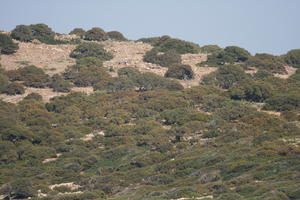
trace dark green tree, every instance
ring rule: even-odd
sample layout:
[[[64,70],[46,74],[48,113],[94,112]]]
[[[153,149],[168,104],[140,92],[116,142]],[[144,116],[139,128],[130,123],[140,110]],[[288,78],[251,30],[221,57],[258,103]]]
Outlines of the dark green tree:
[[[104,30],[98,27],[95,27],[89,30],[85,33],[84,38],[85,40],[94,41],[103,41],[108,40],[108,36]]]
[[[3,54],[12,54],[16,52],[19,48],[18,44],[14,43],[11,38],[11,37],[5,34],[0,33],[0,53]]]
[[[31,42],[34,38],[32,30],[29,26],[23,25],[18,25],[13,31],[12,29],[11,36],[11,37],[17,40],[24,42]]]
[[[284,59],[287,64],[292,66],[298,68],[300,67],[300,49],[292,49],[294,50],[290,50],[285,56],[284,54]]]
[[[107,32],[107,35],[110,40],[122,41],[126,41],[127,40],[121,32],[115,31],[109,31],[111,32]]]
[[[72,34],[76,35],[82,38],[82,36],[83,38],[86,32],[84,29],[80,28],[74,28],[69,34],[71,35]]]
[[[38,40],[42,42],[47,43],[53,41],[54,41],[55,32],[51,31],[53,30],[45,24],[34,24],[29,26],[32,32],[33,37]]]

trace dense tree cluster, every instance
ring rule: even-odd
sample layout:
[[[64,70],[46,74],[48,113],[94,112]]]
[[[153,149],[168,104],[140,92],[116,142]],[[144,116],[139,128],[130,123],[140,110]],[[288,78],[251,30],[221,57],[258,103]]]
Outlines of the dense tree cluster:
[[[212,54],[208,55],[207,61],[200,63],[200,65],[219,66],[227,64],[231,64],[243,62],[247,61],[251,56],[251,54],[246,50],[240,47],[234,46],[229,46],[225,48],[220,50],[219,48],[215,47],[218,50],[214,50],[214,51]]]
[[[45,43],[50,43],[54,41],[55,32],[53,32],[51,28],[47,27],[49,26],[45,24],[34,24],[30,25],[18,25],[11,33],[12,38],[24,42],[29,42],[35,39]]]

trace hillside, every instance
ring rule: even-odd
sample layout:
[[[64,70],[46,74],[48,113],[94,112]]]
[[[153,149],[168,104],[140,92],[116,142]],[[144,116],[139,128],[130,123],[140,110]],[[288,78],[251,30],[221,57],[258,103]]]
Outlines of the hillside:
[[[165,36],[130,41],[118,31],[107,32],[97,27],[90,30],[74,29],[69,36],[55,33],[45,24],[18,26],[9,33],[0,34],[0,172],[0,199],[86,200],[114,199],[151,200],[165,199],[170,200],[210,199],[221,200],[296,200],[300,198],[300,49],[292,50],[281,56],[275,56],[267,53],[252,55],[245,49],[235,46],[221,48],[216,45],[203,46],[179,39]]]

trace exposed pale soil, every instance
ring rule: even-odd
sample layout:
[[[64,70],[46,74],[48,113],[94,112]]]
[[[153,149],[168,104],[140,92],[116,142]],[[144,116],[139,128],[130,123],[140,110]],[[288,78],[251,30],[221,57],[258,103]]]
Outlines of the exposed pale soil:
[[[75,59],[70,58],[69,55],[76,45],[53,45],[41,44],[29,43],[19,42],[19,50],[15,54],[9,55],[1,55],[1,59],[0,62],[3,68],[7,70],[11,70],[16,69],[23,66],[27,64],[30,65],[34,65],[38,67],[43,68],[47,74],[52,75],[56,73],[60,73],[64,71],[66,67],[75,63]]]

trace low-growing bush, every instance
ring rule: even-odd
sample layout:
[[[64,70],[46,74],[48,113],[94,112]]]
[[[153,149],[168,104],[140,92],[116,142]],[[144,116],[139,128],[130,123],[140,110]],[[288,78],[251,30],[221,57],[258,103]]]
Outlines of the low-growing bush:
[[[281,94],[277,94],[267,100],[266,99],[266,104],[264,107],[265,109],[272,110],[283,111],[296,109],[300,107],[300,96],[299,92],[295,91],[296,92],[292,92]]]
[[[283,74],[287,73],[285,68],[284,66],[285,64],[282,58],[278,56],[276,56],[269,54],[256,54],[256,55],[248,59],[246,63],[246,66],[258,68],[259,69],[268,71],[274,73],[278,73]]]
[[[77,86],[81,87],[88,86],[92,86],[96,84],[97,83],[106,83],[110,80],[111,76],[108,73],[105,68],[101,67],[92,66],[78,65],[74,65],[67,68],[64,73],[64,77],[72,82]]]
[[[103,47],[104,46],[96,43],[84,43],[79,45],[71,52],[70,57],[78,59],[80,58],[89,57],[95,57],[100,59],[104,61],[109,60],[113,58],[112,54],[106,51]]]
[[[24,99],[25,100],[32,100],[41,101],[42,100],[42,96],[40,94],[36,93],[31,93],[27,95]]]
[[[143,60],[146,62],[151,63],[157,64],[162,66],[163,67],[167,67],[182,63],[181,62],[181,56],[177,52],[173,50],[169,50],[165,52],[160,52],[155,48],[147,52],[146,53]]]
[[[25,89],[21,84],[17,83],[10,83],[7,87],[4,92],[9,95],[23,94],[25,93]]]
[[[20,81],[24,81],[23,85],[30,87],[42,88],[47,86],[49,80],[49,76],[47,74],[46,75],[42,69],[32,65],[28,66],[26,66],[22,68],[20,68],[16,71],[19,73]]]
[[[9,84],[9,78],[3,74],[0,73],[0,93],[3,93]]]
[[[236,99],[239,100],[244,99],[250,101],[258,102],[262,102],[273,95],[273,92],[274,90],[270,84],[262,82],[256,82],[251,81],[236,85],[231,88],[230,88],[229,92],[232,99]]]
[[[12,54],[16,52],[19,48],[18,44],[14,43],[11,38],[11,37],[5,34],[0,33],[0,53],[3,54]]]
[[[56,74],[52,76],[50,80],[49,87],[54,89],[53,90],[53,91],[58,92],[70,92],[71,90],[71,85],[69,81],[65,80],[64,79],[61,75]]]
[[[243,68],[237,65],[225,65],[223,66],[222,66],[216,71],[204,76],[201,83],[205,85],[212,85],[217,86],[222,88],[227,89],[236,84],[239,82],[245,81],[249,79],[250,77],[249,75],[244,72]]]
[[[188,80],[193,78],[194,77],[194,73],[191,67],[192,66],[186,65],[177,65],[169,67],[168,71],[165,73],[165,77],[172,78],[174,78],[184,80]]]
[[[178,39],[173,39],[171,38],[164,41],[157,47],[159,51],[164,52],[171,50],[175,50],[177,53],[181,54],[194,53],[198,53],[200,47],[196,44],[182,40]]]

